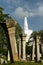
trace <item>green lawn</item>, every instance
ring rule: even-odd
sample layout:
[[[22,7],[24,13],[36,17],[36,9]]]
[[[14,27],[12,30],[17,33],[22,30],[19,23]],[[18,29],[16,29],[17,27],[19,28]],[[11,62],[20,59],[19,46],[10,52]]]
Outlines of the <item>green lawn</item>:
[[[2,65],[43,65],[42,63],[35,63],[35,62],[15,62],[16,63],[2,64]],[[1,65],[1,64],[0,64]]]

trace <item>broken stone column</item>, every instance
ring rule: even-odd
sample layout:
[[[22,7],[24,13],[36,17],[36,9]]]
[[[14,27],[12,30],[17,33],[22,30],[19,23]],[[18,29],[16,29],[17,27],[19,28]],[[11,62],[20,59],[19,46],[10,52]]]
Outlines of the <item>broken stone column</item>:
[[[21,61],[21,39],[19,39],[19,58]]]
[[[10,61],[10,53],[8,49],[8,61]]]
[[[9,37],[11,48],[12,51],[13,61],[18,61],[18,57],[17,46],[15,36],[15,28],[16,22],[12,20],[8,19],[6,22],[6,23],[8,30]]]
[[[23,60],[26,60],[26,34],[22,34],[22,38],[23,50]]]
[[[2,57],[1,59],[1,64],[5,63],[4,62],[4,59]]]
[[[39,61],[40,61],[40,46],[39,48],[40,40],[40,36],[37,36],[36,39],[36,44],[35,42],[36,49],[35,47],[36,55],[36,60]]]

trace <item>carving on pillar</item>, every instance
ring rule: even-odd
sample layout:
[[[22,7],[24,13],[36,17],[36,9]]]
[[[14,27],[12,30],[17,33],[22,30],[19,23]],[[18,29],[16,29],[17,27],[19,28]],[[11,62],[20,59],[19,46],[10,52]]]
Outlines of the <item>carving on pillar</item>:
[[[17,22],[11,19],[10,19],[6,20],[7,29],[8,28],[15,27],[17,23]]]
[[[40,36],[38,36],[36,37],[36,41],[37,43],[35,44],[40,44]]]
[[[26,41],[26,34],[22,34],[22,41]]]

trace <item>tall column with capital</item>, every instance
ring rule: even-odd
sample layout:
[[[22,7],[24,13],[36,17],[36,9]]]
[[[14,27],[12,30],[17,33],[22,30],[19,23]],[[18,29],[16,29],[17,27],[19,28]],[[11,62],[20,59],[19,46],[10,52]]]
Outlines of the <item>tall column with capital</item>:
[[[26,34],[22,34],[22,38],[23,50],[23,60],[26,60]]]
[[[8,30],[9,38],[11,47],[13,59],[13,61],[18,61],[18,57],[17,46],[15,36],[15,21],[13,21],[9,19],[6,21],[6,23]]]

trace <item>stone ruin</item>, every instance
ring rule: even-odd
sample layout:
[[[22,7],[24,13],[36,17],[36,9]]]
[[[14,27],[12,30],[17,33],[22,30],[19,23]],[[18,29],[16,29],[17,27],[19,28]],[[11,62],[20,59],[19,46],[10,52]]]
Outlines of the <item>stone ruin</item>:
[[[9,19],[5,22],[5,23],[7,27],[9,37],[11,48],[12,53],[10,53],[8,49],[8,60],[9,62],[10,60],[10,54],[13,54],[12,55],[12,57],[14,62],[17,61],[27,61],[26,56],[26,34],[22,33],[20,36],[19,43],[19,52],[18,54],[16,41],[15,34],[15,28],[17,23],[13,20]],[[34,61],[36,57],[36,61],[38,61],[43,60],[41,58],[43,55],[43,46],[40,41],[40,36],[37,36],[36,38],[35,45],[32,45],[32,50],[31,59],[32,57],[31,61]],[[42,53],[40,53],[39,49],[40,51],[40,46],[41,44]],[[21,51],[22,51],[22,52],[21,53]],[[21,56],[22,56],[22,57],[21,58]]]

